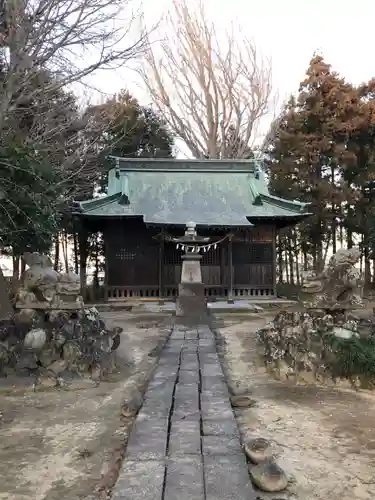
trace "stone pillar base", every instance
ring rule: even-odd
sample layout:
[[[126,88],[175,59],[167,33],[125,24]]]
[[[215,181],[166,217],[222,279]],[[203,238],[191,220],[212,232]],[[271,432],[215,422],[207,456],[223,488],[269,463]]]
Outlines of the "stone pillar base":
[[[180,283],[179,286],[179,295],[176,301],[176,316],[180,316],[199,317],[206,314],[207,310],[207,306],[206,301],[204,295],[204,283]]]

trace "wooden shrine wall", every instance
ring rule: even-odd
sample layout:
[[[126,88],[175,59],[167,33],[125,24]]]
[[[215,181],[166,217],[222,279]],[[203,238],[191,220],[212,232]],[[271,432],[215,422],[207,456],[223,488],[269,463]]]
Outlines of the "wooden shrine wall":
[[[107,284],[110,297],[121,298],[134,296],[151,297],[162,295],[168,297],[176,296],[181,273],[181,250],[176,249],[176,244],[165,242],[161,244],[155,237],[159,231],[147,229],[140,220],[123,222],[113,221],[108,223],[105,231]],[[271,296],[274,292],[274,282],[275,264],[274,245],[275,231],[273,227],[268,226],[251,229],[251,231],[239,231],[234,234],[231,245],[227,239],[216,248],[202,254],[202,277],[208,296],[227,296],[231,290],[235,296],[265,294]],[[231,286],[230,258],[230,249],[232,253],[232,289]],[[225,234],[215,233],[215,239],[221,239]]]
[[[246,286],[250,285],[255,287],[268,288],[273,286],[275,267],[274,243],[275,231],[273,227],[256,227],[252,230],[247,232],[240,232],[236,233],[233,239],[233,255],[232,259],[234,271],[233,281],[234,285]]]
[[[159,272],[158,268],[159,252],[160,244],[154,237],[157,233],[148,230],[141,221],[135,220],[126,222],[114,221],[110,222],[105,231],[105,242],[107,283],[109,287],[117,286],[134,287],[145,287],[149,286],[158,288],[159,283]]]

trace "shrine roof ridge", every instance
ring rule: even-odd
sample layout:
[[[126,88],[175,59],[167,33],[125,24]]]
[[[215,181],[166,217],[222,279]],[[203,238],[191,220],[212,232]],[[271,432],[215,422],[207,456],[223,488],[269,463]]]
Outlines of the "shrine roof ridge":
[[[252,173],[263,164],[262,160],[256,159],[186,159],[164,158],[126,158],[109,155],[108,159],[113,160],[117,169],[125,171],[183,171],[187,172],[191,171],[206,172],[245,172]]]

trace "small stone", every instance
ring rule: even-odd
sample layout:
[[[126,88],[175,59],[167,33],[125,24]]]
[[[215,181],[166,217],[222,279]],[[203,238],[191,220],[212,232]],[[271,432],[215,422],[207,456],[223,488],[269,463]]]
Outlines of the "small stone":
[[[143,398],[140,392],[136,390],[128,401],[124,401],[121,407],[121,415],[124,417],[129,418],[134,416],[139,410],[142,406],[143,402]]]
[[[15,296],[15,300],[16,304],[21,305],[29,305],[32,309],[33,303],[34,305],[37,301],[36,295],[32,292],[28,291],[24,288],[20,288],[17,292]]]
[[[12,320],[0,320],[0,340],[1,342],[7,340],[10,335],[14,335],[15,334],[16,326]]]
[[[238,394],[240,395],[232,395],[230,399],[231,399],[231,403],[233,407],[240,408],[246,408],[253,407],[256,405],[256,401],[248,396],[246,395],[242,395]]]
[[[57,387],[59,385],[57,377],[54,373],[49,370],[47,371],[43,371],[43,373],[39,374],[35,385],[35,390],[37,391],[41,391],[46,390]]]
[[[4,345],[0,344],[0,372],[2,371],[2,367],[8,363],[9,363],[10,358],[10,354],[8,350]]]
[[[49,348],[42,350],[38,355],[38,360],[42,366],[47,367],[48,367],[54,363],[55,361],[59,360],[60,356],[59,352],[53,348]]]
[[[275,462],[271,461],[267,461],[250,468],[250,476],[255,486],[256,486],[261,490],[267,492],[279,492],[285,489],[288,485],[288,479],[285,473]]]
[[[245,454],[254,464],[258,464],[270,458],[270,443],[265,439],[261,438],[257,438],[249,441],[245,443],[244,448]]]
[[[64,372],[66,368],[66,364],[64,360],[57,360],[52,363],[52,364],[48,366],[48,370],[49,370],[55,374],[58,375]]]
[[[45,330],[41,328],[37,328],[29,331],[26,335],[24,340],[24,344],[25,348],[37,350],[39,350],[43,348],[47,340],[47,335]]]
[[[22,309],[17,312],[14,317],[14,320],[16,324],[22,327],[25,326],[31,329],[34,328],[40,328],[43,323],[43,319],[39,313],[35,309],[31,309],[27,308],[28,309]]]
[[[76,364],[80,358],[81,358],[82,354],[81,350],[77,342],[70,340],[64,344],[63,349],[63,356],[64,360],[68,363],[69,366]]]
[[[38,366],[37,362],[37,358],[34,352],[32,351],[23,351],[20,356],[17,362],[16,367],[16,372],[23,374],[25,371],[28,372],[36,370]]]
[[[68,370],[64,370],[61,374],[60,372],[57,381],[58,379],[58,384],[62,389],[67,390],[83,390],[97,387],[98,384],[90,378],[83,377],[75,373],[69,372]]]
[[[69,312],[62,310],[60,310],[56,309],[49,312],[48,317],[49,322],[52,323],[59,322],[64,323],[69,321]]]
[[[113,337],[113,341],[111,349],[112,351],[116,350],[119,346],[121,341],[121,338],[120,333],[116,333]]]

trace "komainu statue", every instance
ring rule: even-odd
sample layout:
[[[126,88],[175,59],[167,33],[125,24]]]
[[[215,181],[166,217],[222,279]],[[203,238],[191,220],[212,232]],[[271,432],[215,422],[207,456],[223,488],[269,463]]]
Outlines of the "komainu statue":
[[[359,249],[355,247],[350,249],[341,249],[331,257],[327,267],[321,273],[307,272],[302,275],[302,289],[301,298],[304,306],[308,308],[319,308],[327,310],[359,308],[363,306],[362,293],[363,295],[363,285],[360,270],[355,266],[359,260],[361,254]]]
[[[97,384],[101,379],[114,371],[118,359],[115,352],[120,345],[122,328],[105,324],[95,307],[86,307],[80,294],[80,280],[77,274],[70,272],[65,274],[56,272],[49,257],[35,253],[26,253],[22,256],[28,267],[21,277],[21,284],[14,298],[14,311],[10,320],[0,321],[0,377],[11,377],[18,375],[34,377],[34,387],[48,388],[53,387],[73,387],[75,379],[88,381],[89,387]],[[131,359],[121,357],[121,363],[131,366]]]
[[[82,306],[80,294],[80,281],[79,276],[72,272],[65,274],[58,273],[53,268],[51,259],[47,256],[35,252],[33,253],[25,253],[22,257],[28,267],[21,278],[21,288],[18,292],[17,300],[25,305],[29,302],[45,302],[55,306],[59,303],[72,303],[76,302],[78,308]]]
[[[361,385],[370,383],[375,385],[375,363],[360,362],[353,364],[355,359],[362,360],[365,351],[371,354],[373,342],[370,337],[374,334],[374,329],[363,323],[360,314],[356,311],[364,306],[362,295],[363,287],[360,270],[356,266],[361,255],[358,248],[340,250],[332,256],[326,268],[320,273],[310,272],[304,273],[299,304],[290,310],[280,311],[271,322],[257,332],[258,343],[262,349],[262,355],[266,366],[279,378],[282,371],[288,379],[291,375],[297,380],[300,375],[310,372],[316,380],[334,380],[345,377],[355,387],[359,379]],[[358,349],[354,353],[349,349]]]

